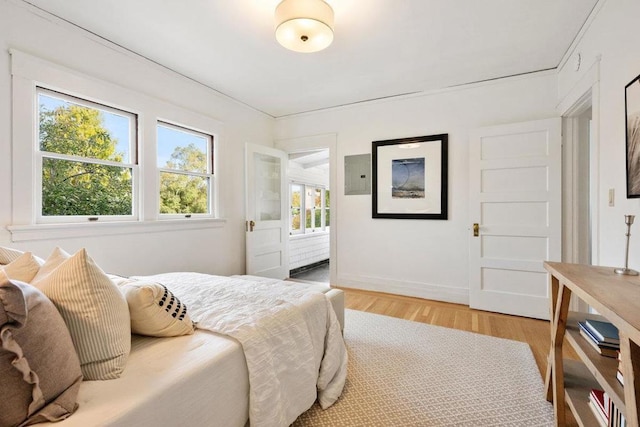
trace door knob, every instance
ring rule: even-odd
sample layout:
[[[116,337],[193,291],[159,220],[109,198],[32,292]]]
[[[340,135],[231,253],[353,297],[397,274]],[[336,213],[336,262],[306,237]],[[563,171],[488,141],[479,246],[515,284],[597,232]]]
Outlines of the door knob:
[[[249,231],[252,232],[254,231],[255,223],[252,219],[250,222],[249,220]]]
[[[478,223],[474,223],[473,226],[473,235],[474,237],[478,237],[479,235],[479,225]]]

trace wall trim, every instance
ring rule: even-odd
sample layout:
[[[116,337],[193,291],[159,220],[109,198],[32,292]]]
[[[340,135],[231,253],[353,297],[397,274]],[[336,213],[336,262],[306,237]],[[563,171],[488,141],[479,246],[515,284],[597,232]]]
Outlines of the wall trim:
[[[83,237],[90,237],[157,232],[173,232],[198,229],[221,228],[226,224],[226,219],[194,219],[174,219],[151,221],[123,221],[87,223],[42,224],[32,225],[14,225],[5,227],[11,234],[11,242],[55,240]]]
[[[538,71],[512,76],[499,77],[494,79],[482,81],[449,86],[444,88],[415,92],[403,95],[392,96],[371,100],[365,100],[344,105],[320,109],[311,111],[279,116],[275,118],[276,122],[293,118],[312,116],[324,113],[340,111],[366,106],[375,105],[406,100],[408,99],[426,97],[438,95],[446,93],[475,89],[481,87],[500,84],[507,82],[516,81],[534,78],[545,77],[550,75],[557,76],[558,69],[555,68],[551,69]]]
[[[591,25],[596,18],[598,14],[603,7],[607,0],[599,0],[595,5],[576,36],[562,58],[557,68],[558,70],[562,69],[573,54],[585,35],[588,31]]]
[[[382,277],[361,276],[345,274],[339,275],[337,285],[340,288],[348,288],[371,291],[387,293],[407,296],[458,304],[469,305],[469,288],[458,288],[421,282],[404,281]]]

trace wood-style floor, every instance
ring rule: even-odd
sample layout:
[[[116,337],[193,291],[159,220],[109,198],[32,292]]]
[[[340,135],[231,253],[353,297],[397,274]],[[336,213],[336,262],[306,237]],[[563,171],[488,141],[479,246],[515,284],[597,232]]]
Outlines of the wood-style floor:
[[[476,310],[464,305],[454,304],[368,291],[341,288],[345,293],[345,308],[384,315],[477,333],[529,343],[543,380],[546,372],[550,341],[550,326],[548,321],[539,320]],[[571,350],[569,344],[564,344],[565,356],[577,360],[577,355]],[[569,414],[567,421],[568,426],[577,425]]]

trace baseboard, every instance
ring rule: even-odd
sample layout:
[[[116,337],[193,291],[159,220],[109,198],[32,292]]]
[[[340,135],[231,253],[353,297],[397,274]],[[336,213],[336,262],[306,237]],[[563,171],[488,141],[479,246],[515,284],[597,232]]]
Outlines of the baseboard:
[[[420,282],[410,282],[378,277],[359,276],[344,274],[338,274],[336,286],[340,287],[388,293],[419,298],[468,305],[469,303],[469,288],[457,288]]]
[[[317,268],[326,264],[328,265],[330,261],[329,259],[325,259],[325,260],[318,261],[313,263],[292,269],[289,272],[290,276],[292,276],[298,273],[299,273]]]

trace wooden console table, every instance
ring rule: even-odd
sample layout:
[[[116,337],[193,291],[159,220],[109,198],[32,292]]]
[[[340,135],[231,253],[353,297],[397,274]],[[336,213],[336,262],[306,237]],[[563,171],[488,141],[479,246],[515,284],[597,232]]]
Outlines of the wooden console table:
[[[592,387],[604,390],[625,416],[628,427],[639,427],[638,414],[640,403],[640,298],[640,277],[621,276],[614,273],[614,268],[552,262],[545,262],[545,267],[550,274],[551,328],[551,344],[545,381],[546,399],[554,403],[556,426],[564,426],[566,421],[565,401],[581,426],[599,426],[598,421],[589,407],[589,394]],[[577,322],[589,317],[603,317],[618,328],[620,337],[620,350],[624,388],[616,378],[618,359],[602,356],[580,335]],[[569,312],[569,301],[573,293],[597,311],[601,316]],[[581,361],[563,360],[563,343],[565,338],[578,355]]]

